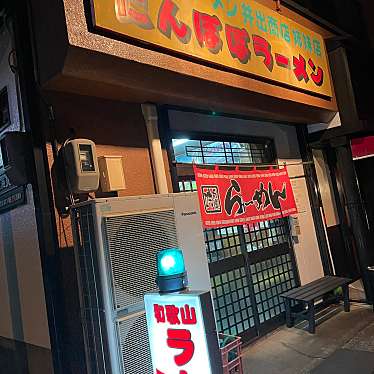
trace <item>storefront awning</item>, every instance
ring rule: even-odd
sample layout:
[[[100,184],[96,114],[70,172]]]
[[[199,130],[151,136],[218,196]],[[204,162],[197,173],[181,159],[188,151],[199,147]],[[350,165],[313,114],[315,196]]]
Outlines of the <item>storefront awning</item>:
[[[374,136],[370,136],[366,137],[354,139],[353,139],[351,143],[353,159],[357,160],[370,157],[374,157]]]

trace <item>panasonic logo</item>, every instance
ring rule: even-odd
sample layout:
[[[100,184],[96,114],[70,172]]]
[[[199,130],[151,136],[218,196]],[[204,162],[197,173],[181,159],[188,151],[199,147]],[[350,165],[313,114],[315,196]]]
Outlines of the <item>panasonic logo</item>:
[[[181,215],[184,216],[188,216],[195,215],[198,213],[195,211],[191,211],[193,212],[182,212]]]

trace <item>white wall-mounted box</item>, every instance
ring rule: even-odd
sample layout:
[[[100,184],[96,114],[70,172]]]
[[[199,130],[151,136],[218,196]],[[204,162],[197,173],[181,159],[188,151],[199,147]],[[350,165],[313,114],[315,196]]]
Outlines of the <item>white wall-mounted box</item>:
[[[64,156],[65,166],[69,188],[71,193],[86,193],[96,191],[99,185],[99,172],[96,151],[96,147],[94,142],[88,139],[75,139],[67,141],[63,148]]]
[[[124,173],[123,162],[123,156],[102,156],[98,158],[100,174],[100,184],[102,192],[111,192],[118,191],[126,189],[125,177]]]

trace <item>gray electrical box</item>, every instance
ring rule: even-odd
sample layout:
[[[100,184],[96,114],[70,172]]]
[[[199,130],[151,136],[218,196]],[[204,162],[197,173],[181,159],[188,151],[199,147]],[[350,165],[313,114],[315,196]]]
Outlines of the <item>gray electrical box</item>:
[[[14,186],[19,186],[24,185],[30,182],[30,167],[29,167],[32,155],[31,143],[27,134],[23,132],[7,132],[1,137],[0,142],[1,157],[2,165],[10,182]]]
[[[68,185],[71,193],[84,193],[93,192],[97,190],[99,186],[99,171],[95,144],[93,141],[86,139],[75,139],[67,142],[65,145],[63,150],[64,154],[65,167]]]

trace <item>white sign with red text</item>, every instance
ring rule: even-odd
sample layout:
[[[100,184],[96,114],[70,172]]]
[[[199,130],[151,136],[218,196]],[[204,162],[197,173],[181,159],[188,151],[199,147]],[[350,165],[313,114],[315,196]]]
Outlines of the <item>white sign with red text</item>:
[[[144,297],[149,337],[154,374],[195,374],[199,373],[212,374],[202,308],[201,302],[198,294],[185,293],[163,294],[148,294]]]

